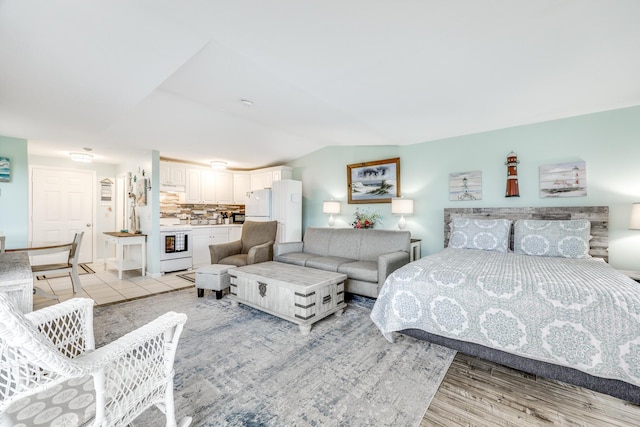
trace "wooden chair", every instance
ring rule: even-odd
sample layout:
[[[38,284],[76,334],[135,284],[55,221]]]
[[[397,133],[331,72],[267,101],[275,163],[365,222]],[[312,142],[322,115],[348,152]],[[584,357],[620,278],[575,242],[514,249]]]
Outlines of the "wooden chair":
[[[166,426],[176,427],[174,399],[174,360],[178,341],[187,318],[185,314],[170,312],[108,344],[96,350],[93,329],[93,299],[76,298],[27,314],[22,314],[4,293],[0,293],[0,426],[31,425],[48,426],[57,425],[125,426],[154,404],[166,415]],[[180,421],[180,426],[187,426],[192,422],[189,416]]]
[[[82,294],[82,289],[81,282],[78,273],[78,262],[80,251],[80,247],[84,231],[76,233],[76,234],[72,243],[58,247],[54,250],[61,252],[64,251],[68,251],[68,258],[66,263],[53,264],[37,265],[32,266],[32,272],[36,275],[70,274],[74,294]],[[38,288],[34,287],[34,293],[49,297],[52,297],[50,295],[43,292],[38,292]]]

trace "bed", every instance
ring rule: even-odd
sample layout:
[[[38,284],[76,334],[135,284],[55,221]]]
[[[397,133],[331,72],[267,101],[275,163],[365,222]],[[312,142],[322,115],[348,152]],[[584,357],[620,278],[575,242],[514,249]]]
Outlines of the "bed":
[[[640,404],[640,285],[607,264],[607,239],[608,207],[591,207],[545,208],[497,208],[445,209],[445,250],[417,260],[397,270],[387,279],[373,308],[371,318],[386,338],[391,341],[396,331],[526,372],[584,387]]]

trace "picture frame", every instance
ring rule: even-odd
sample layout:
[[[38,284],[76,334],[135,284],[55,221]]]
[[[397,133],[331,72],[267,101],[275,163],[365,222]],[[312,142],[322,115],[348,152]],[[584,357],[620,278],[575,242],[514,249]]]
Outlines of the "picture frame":
[[[10,158],[0,156],[0,182],[10,182],[11,180],[11,169]]]
[[[587,197],[587,179],[586,162],[581,161],[542,165],[539,168],[539,176],[540,198]]]
[[[375,161],[351,164],[347,165],[347,182],[348,204],[376,203],[391,203],[391,198],[396,197],[400,197],[400,157]]]
[[[473,201],[482,200],[482,171],[470,171],[466,172],[449,173],[449,201]]]

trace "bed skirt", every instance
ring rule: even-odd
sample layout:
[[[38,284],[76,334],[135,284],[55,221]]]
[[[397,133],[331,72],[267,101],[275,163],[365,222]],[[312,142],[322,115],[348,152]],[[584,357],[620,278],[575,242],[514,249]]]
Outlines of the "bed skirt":
[[[519,356],[502,351],[489,348],[485,346],[473,343],[461,341],[436,335],[417,329],[406,329],[398,332],[406,335],[450,348],[475,357],[490,361],[531,374],[563,382],[582,387],[628,401],[640,406],[640,388],[626,382],[619,380],[596,377],[576,369],[530,359]]]

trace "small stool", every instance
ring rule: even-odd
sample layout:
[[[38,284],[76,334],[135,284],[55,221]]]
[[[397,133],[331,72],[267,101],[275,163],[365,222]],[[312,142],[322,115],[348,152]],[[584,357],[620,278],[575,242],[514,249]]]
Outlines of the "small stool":
[[[213,264],[205,267],[198,268],[195,273],[195,285],[198,297],[204,297],[204,289],[209,289],[216,292],[216,299],[221,299],[223,290],[229,288],[230,284],[230,278],[227,270],[234,267],[233,265]]]

